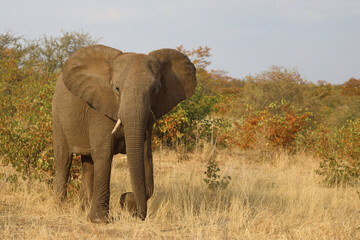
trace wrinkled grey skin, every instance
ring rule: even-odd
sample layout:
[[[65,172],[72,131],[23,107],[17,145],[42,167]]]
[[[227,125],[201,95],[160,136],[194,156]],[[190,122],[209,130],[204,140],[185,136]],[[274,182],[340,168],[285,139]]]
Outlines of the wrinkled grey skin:
[[[135,215],[144,220],[147,213],[147,200],[152,196],[154,188],[153,177],[153,163],[151,147],[151,138],[153,123],[177,104],[192,95],[196,86],[195,67],[185,55],[175,50],[169,49],[162,49],[154,51],[148,54],[123,53],[119,50],[101,45],[95,45],[80,49],[68,59],[64,65],[62,73],[56,83],[52,109],[53,123],[54,153],[56,174],[55,179],[55,190],[58,200],[62,201],[66,196],[66,184],[68,180],[72,153],[81,154],[83,169],[83,176],[81,190],[81,194],[84,204],[91,203],[91,210],[88,216],[89,220],[96,223],[107,222],[109,213],[110,179],[111,167],[113,155],[119,153],[127,154],[133,192],[125,193],[121,196],[121,203]],[[118,119],[122,120],[120,126],[112,133]]]

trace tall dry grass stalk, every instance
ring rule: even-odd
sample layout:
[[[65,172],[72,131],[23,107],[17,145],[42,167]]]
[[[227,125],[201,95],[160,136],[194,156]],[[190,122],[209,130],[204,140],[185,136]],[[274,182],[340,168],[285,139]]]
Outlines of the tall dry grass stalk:
[[[155,186],[154,196],[149,200],[149,213],[147,219],[143,221],[130,217],[128,213],[122,211],[119,202],[121,193],[131,190],[125,156],[117,156],[114,161],[111,183],[111,216],[115,219],[112,223],[105,225],[92,224],[86,221],[87,212],[82,212],[78,198],[69,199],[61,208],[54,203],[52,188],[44,183],[32,182],[20,180],[16,183],[11,183],[3,174],[0,183],[0,239],[360,239],[360,200],[355,188],[325,188],[321,186],[319,177],[313,171],[319,166],[315,159],[302,154],[292,155],[282,152],[272,154],[273,159],[265,163],[255,163],[249,162],[248,152],[238,152],[220,151],[215,155],[222,174],[231,175],[232,181],[226,189],[217,191],[210,190],[203,180],[207,162],[213,153],[211,146],[206,146],[203,152],[189,155],[187,160],[179,161],[177,152],[162,150],[154,154]],[[8,175],[13,173],[12,168],[1,166],[0,171]],[[255,153],[251,153],[251,160]]]

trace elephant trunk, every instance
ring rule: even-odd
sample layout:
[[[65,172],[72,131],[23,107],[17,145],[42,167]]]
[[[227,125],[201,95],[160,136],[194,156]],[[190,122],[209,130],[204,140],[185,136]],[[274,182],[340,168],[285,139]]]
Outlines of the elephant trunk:
[[[149,114],[141,103],[140,106],[132,106],[131,112],[126,112],[126,114],[121,114],[121,121],[123,125],[125,134],[126,149],[131,180],[131,182],[137,208],[137,216],[143,220],[146,218],[147,210],[146,188],[145,175],[144,152],[144,144],[145,130],[147,121]]]

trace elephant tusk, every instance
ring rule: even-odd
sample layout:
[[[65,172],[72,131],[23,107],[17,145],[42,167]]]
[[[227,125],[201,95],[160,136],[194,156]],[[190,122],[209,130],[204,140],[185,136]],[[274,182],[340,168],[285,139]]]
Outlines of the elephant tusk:
[[[154,121],[155,123],[157,121],[154,113],[152,112],[154,111],[150,111]]]
[[[118,119],[116,124],[113,130],[112,130],[111,134],[114,134],[119,127],[121,123],[121,121],[122,120]]]

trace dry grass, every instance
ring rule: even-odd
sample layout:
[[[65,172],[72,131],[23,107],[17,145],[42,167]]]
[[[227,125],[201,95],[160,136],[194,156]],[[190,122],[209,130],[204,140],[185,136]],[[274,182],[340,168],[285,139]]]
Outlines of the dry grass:
[[[86,212],[80,211],[80,205],[76,198],[68,200],[61,209],[55,204],[51,188],[44,183],[30,182],[20,180],[16,183],[0,179],[0,239],[360,239],[360,200],[355,188],[324,188],[319,184],[320,180],[313,170],[319,166],[313,158],[303,155],[290,156],[284,153],[274,153],[269,163],[255,164],[249,163],[249,154],[254,158],[254,153],[239,153],[226,151],[220,152],[217,156],[218,165],[221,169],[221,173],[232,176],[231,184],[224,190],[217,192],[209,190],[203,180],[210,150],[195,154],[190,154],[187,160],[178,160],[180,156],[170,151],[155,152],[155,192],[149,203],[149,215],[145,221],[134,219],[121,210],[119,202],[121,193],[130,190],[129,176],[124,156],[117,156],[114,161],[111,184],[111,215],[116,219],[112,223],[105,225],[92,224],[86,221]],[[13,172],[12,168],[0,166],[0,172],[9,174]]]

